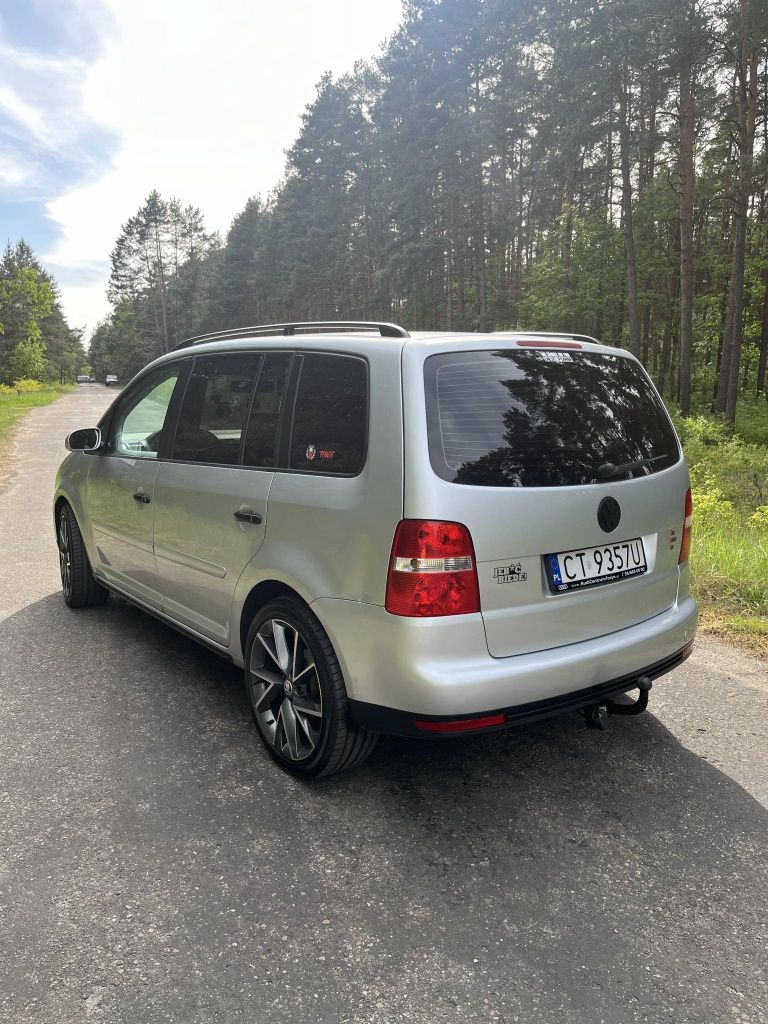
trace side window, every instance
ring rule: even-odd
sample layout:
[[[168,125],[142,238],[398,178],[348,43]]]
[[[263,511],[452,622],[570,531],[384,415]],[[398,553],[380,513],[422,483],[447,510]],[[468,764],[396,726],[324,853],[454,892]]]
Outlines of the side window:
[[[167,412],[180,371],[180,363],[162,367],[147,376],[120,402],[109,441],[109,447],[114,454],[136,458],[156,459],[159,452],[161,436]]]
[[[274,353],[265,356],[254,395],[247,427],[243,455],[243,463],[248,466],[270,468],[275,466],[276,456],[277,431],[285,395],[286,384],[292,356],[282,353]]]
[[[226,354],[196,358],[183,398],[172,451],[172,458],[177,460],[232,465],[238,464],[243,430],[251,399],[253,388],[262,360],[261,355],[247,354]]]
[[[367,427],[367,367],[362,360],[352,357],[328,355],[304,355],[296,399],[290,447],[290,468],[329,474],[355,474],[361,470],[365,459]]]

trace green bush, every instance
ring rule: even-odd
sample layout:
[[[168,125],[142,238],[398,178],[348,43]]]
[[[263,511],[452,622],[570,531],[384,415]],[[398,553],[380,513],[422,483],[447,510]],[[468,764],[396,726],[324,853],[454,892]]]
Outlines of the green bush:
[[[26,378],[22,378],[14,381],[13,389],[19,394],[26,394],[41,391],[43,388],[43,384],[37,380]]]
[[[8,396],[12,395],[16,396],[38,392],[44,389],[45,385],[35,379],[22,378],[17,380],[11,385],[0,384],[0,395],[4,395]]]
[[[691,472],[692,485],[699,494],[717,491],[718,499],[731,502],[737,511],[748,516],[761,506],[768,504],[768,445],[746,442],[740,436],[731,434],[723,424],[702,417],[678,421],[679,431]]]
[[[45,347],[38,341],[29,339],[18,343],[10,356],[9,365],[10,372],[13,378],[41,380],[45,372]]]
[[[719,524],[731,524],[739,520],[733,502],[725,497],[722,490],[711,475],[706,475],[697,482],[692,480],[692,495],[697,523],[715,527]]]
[[[768,446],[768,398],[764,395],[758,398],[740,400],[737,405],[736,432],[741,438],[749,443]]]

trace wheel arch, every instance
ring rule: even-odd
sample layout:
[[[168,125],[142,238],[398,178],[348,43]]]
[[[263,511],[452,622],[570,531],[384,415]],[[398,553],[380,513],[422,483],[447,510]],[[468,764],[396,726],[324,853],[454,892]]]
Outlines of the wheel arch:
[[[59,491],[54,500],[53,510],[54,530],[56,532],[58,525],[58,519],[61,509],[65,504],[70,506],[76,519],[78,518],[71,501],[69,499],[65,493]]]
[[[72,494],[61,485],[55,492],[53,504],[53,513],[54,535],[57,536],[58,526],[58,519],[62,506],[68,505],[73,515],[83,541],[89,561],[94,565],[94,541],[87,528],[89,523],[87,508],[83,506],[75,499],[76,491]]]
[[[295,589],[285,582],[273,578],[261,581],[251,588],[243,603],[240,615],[239,628],[240,649],[244,661],[246,654],[246,644],[251,622],[261,607],[279,597],[290,597],[297,600],[309,610],[310,606],[303,596]]]

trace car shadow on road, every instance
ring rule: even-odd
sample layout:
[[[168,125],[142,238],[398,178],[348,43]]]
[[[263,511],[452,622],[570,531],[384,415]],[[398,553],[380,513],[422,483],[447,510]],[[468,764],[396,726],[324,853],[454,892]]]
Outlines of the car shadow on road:
[[[499,734],[441,742],[384,738],[362,770],[315,784],[303,784],[279,771],[257,741],[238,669],[122,601],[74,614],[55,593],[0,622],[1,745],[5,772],[0,787],[16,811],[11,830],[30,879],[42,848],[46,850],[48,878],[96,878],[121,908],[129,899],[146,926],[181,915],[186,931],[174,940],[195,957],[197,936],[204,928],[207,946],[232,948],[227,916],[205,909],[219,899],[239,908],[240,946],[271,941],[263,919],[294,922],[296,945],[274,938],[268,958],[335,954],[377,957],[369,971],[399,1007],[425,987],[486,997],[499,1008],[542,1005],[551,1021],[565,1004],[583,1021],[598,1004],[603,1020],[660,1019],[677,998],[693,1000],[690,1020],[724,1019],[737,996],[765,1006],[757,959],[765,939],[768,819],[766,810],[723,772],[684,747],[652,714],[612,720],[608,732],[590,732],[574,713]],[[100,917],[85,888],[82,911],[70,911],[85,935]],[[713,966],[705,938],[728,936],[727,964]],[[628,1001],[656,1008],[649,1019],[624,1014]],[[328,983],[343,1002],[350,976],[341,972]],[[207,903],[184,902],[202,887]]]
[[[239,669],[124,602],[112,598],[107,606],[72,613],[54,593],[0,623],[0,647],[6,654],[0,669],[17,700],[24,694],[43,711],[46,700],[60,706],[62,692],[67,695],[67,711],[84,729],[97,730],[107,745],[113,733],[138,754],[143,745],[155,756],[218,762],[211,786],[221,785],[222,764],[229,764],[241,780],[257,781],[269,776],[272,789],[310,790],[317,805],[329,808],[363,800],[376,810],[376,820],[397,819],[414,839],[420,831],[426,848],[455,847],[454,830],[472,825],[473,839],[467,857],[488,858],[481,838],[486,821],[491,846],[498,841],[490,833],[512,829],[524,847],[564,828],[577,850],[620,827],[636,837],[678,832],[680,821],[699,823],[703,840],[716,822],[766,828],[767,811],[714,766],[683,747],[653,715],[611,719],[607,732],[591,732],[574,713],[500,733],[469,738],[419,741],[384,736],[364,769],[315,784],[301,784],[278,771],[259,745],[253,728]],[[540,811],[557,809],[557,817],[545,824]],[[194,736],[191,751],[183,744]]]
[[[578,808],[578,821],[588,821],[593,803],[608,819],[620,816],[617,807],[636,796],[635,815],[647,815],[656,795],[663,801],[652,809],[666,819],[682,800],[690,807],[692,782],[711,775],[718,779],[718,788],[729,781],[715,767],[685,749],[652,714],[629,718],[611,718],[607,732],[588,731],[579,715],[572,713],[500,733],[472,737],[416,740],[383,736],[365,769],[311,785],[323,800],[346,799],[374,786],[383,802],[391,798],[412,816],[445,817],[446,806],[455,807],[457,794],[474,805],[493,799],[497,809],[521,814],[528,800],[544,789]],[[98,699],[99,716],[103,715],[108,694],[115,696],[114,719],[118,726],[126,708],[131,719],[142,708],[141,730],[165,728],[168,714],[177,715],[177,727],[188,725],[190,714],[201,731],[225,728],[249,739],[240,753],[242,770],[275,771],[266,754],[255,758],[250,717],[240,669],[127,603],[112,596],[107,606],[72,612],[56,592],[0,622],[0,649],[5,653],[0,669],[17,695],[26,691],[38,701],[63,690]],[[151,718],[153,710],[162,711],[162,719]]]

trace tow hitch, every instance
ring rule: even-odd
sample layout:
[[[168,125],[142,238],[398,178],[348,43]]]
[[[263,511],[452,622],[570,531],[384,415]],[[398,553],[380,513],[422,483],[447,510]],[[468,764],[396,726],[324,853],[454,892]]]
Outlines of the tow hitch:
[[[608,717],[614,715],[637,715],[646,710],[650,691],[652,686],[652,679],[648,676],[642,676],[637,679],[636,684],[639,690],[639,696],[635,701],[625,704],[608,700],[602,703],[586,707],[579,712],[584,716],[588,728],[602,730],[607,729]]]

